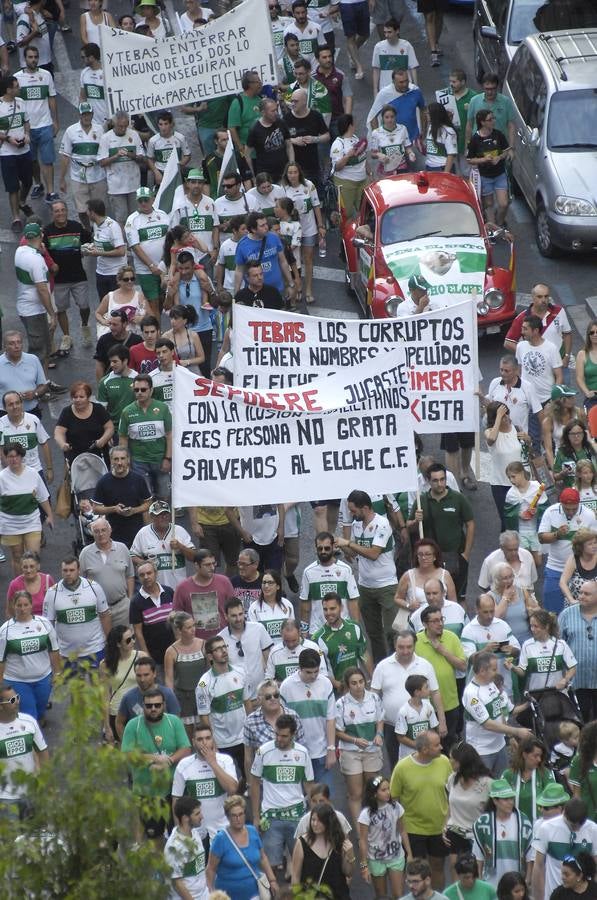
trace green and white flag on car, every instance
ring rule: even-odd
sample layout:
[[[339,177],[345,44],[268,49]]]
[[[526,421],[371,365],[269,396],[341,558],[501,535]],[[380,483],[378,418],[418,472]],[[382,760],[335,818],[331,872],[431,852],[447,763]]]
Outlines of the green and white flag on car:
[[[170,214],[175,206],[175,196],[178,189],[179,195],[182,191],[182,180],[180,172],[179,161],[177,151],[173,150],[168,157],[164,171],[162,180],[155,198],[154,206],[168,214]]]
[[[384,257],[405,298],[409,296],[408,285],[409,278],[414,275],[423,276],[431,286],[428,291],[432,307],[438,309],[471,298],[480,300],[483,294],[487,257],[485,244],[482,238],[434,238],[417,239],[407,242],[388,245],[383,248]]]

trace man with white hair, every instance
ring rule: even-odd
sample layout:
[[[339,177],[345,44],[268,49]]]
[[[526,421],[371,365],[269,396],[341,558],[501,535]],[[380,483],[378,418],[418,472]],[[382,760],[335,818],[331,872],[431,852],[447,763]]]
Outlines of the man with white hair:
[[[517,660],[520,653],[520,644],[512,632],[509,623],[495,615],[496,607],[494,597],[490,594],[485,593],[477,597],[476,604],[477,614],[463,630],[461,637],[462,644],[466,657],[472,664],[476,655],[482,652],[490,653],[496,657],[498,664],[498,670],[504,679],[504,689],[508,695],[512,696],[512,681],[510,668],[505,664],[508,657],[515,657]]]
[[[90,526],[95,542],[83,548],[79,555],[81,575],[100,585],[105,593],[112,619],[112,625],[128,625],[130,600],[134,592],[134,570],[129,551],[124,543],[112,540],[112,528],[105,517],[98,517]]]
[[[479,573],[478,584],[482,591],[487,591],[490,586],[494,568],[500,563],[508,562],[515,574],[516,584],[523,588],[533,589],[538,577],[535,561],[531,552],[521,547],[519,533],[513,530],[506,530],[499,535],[499,548],[488,555],[483,562]]]
[[[409,622],[411,628],[417,633],[423,630],[424,626],[421,621],[421,613],[428,606],[441,610],[444,620],[443,624],[446,630],[450,631],[460,637],[463,629],[469,622],[469,617],[461,604],[447,599],[445,585],[439,578],[431,578],[426,581],[423,587],[425,595],[425,603],[411,614]]]

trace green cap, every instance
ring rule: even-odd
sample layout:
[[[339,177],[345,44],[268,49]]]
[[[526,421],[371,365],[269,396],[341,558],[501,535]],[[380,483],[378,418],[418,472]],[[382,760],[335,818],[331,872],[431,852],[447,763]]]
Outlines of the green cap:
[[[565,790],[562,785],[556,782],[547,784],[536,800],[538,807],[548,808],[554,806],[563,805],[567,803],[570,798],[568,794]]]
[[[187,180],[196,180],[205,182],[206,180],[204,175],[200,169],[196,168],[192,168],[188,173],[186,177]]]
[[[81,115],[87,113],[93,113],[93,109],[92,105],[88,102],[81,102],[78,107],[79,114]]]
[[[147,198],[149,199],[153,199],[154,195],[153,191],[148,187],[139,187],[136,192],[137,199]]]
[[[500,778],[492,781],[490,787],[489,794],[489,798],[507,799],[516,797],[516,793],[514,789],[506,779]]]
[[[408,281],[408,287],[409,291],[418,289],[426,292],[429,290],[430,286],[429,282],[420,274],[412,274]]]
[[[33,238],[42,236],[42,231],[41,226],[37,223],[32,222],[25,225],[24,230],[24,236],[27,238]]]
[[[562,384],[557,384],[552,386],[551,393],[551,399],[556,400],[565,397],[576,397],[576,391],[572,387]]]
[[[139,9],[144,6],[149,6],[158,7],[159,5],[157,1],[158,0],[141,0],[141,2],[137,4],[135,8],[135,12],[138,12]]]

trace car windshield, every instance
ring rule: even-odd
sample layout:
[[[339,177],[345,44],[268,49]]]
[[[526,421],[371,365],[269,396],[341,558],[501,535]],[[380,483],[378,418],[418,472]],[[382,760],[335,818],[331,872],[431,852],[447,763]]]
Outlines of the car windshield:
[[[509,29],[508,43],[517,45],[526,37],[537,32],[563,30],[567,31],[573,28],[592,28],[597,26],[597,5],[586,0],[542,0],[517,0],[513,3]]]
[[[564,91],[554,94],[550,104],[548,119],[547,145],[550,150],[563,151],[597,148],[597,119],[594,114],[597,97],[597,89],[584,89],[576,91]]]
[[[383,215],[381,223],[381,244],[387,245],[399,242],[409,241],[428,236],[459,237],[480,235],[479,223],[474,209],[466,203],[443,202],[429,202],[391,208]]]

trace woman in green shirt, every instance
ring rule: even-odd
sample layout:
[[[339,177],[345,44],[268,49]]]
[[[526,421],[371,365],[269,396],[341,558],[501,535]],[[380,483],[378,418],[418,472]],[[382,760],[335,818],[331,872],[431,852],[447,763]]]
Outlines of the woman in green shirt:
[[[563,429],[561,442],[556,455],[553,468],[555,481],[562,487],[575,487],[576,466],[579,461],[586,459],[592,461],[595,468],[597,468],[597,462],[590,437],[585,425],[580,419],[574,418]]]
[[[478,867],[476,857],[471,853],[463,853],[458,858],[454,867],[458,880],[446,888],[443,893],[450,900],[496,900],[497,895],[494,886],[478,878]]]
[[[501,777],[509,782],[516,792],[516,806],[533,824],[538,817],[537,798],[548,784],[555,780],[553,772],[546,768],[547,750],[542,741],[533,737],[520,742],[513,756],[511,767],[503,772]]]

